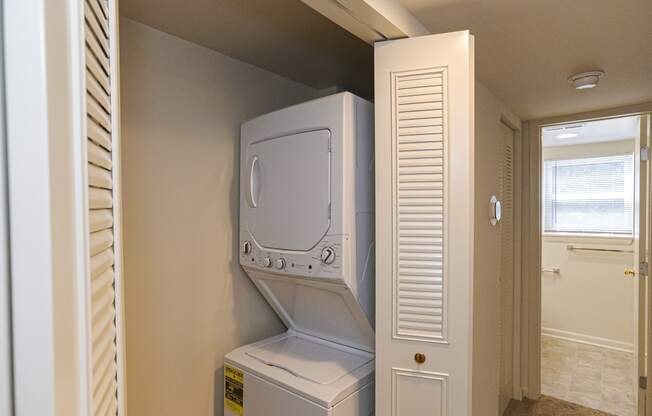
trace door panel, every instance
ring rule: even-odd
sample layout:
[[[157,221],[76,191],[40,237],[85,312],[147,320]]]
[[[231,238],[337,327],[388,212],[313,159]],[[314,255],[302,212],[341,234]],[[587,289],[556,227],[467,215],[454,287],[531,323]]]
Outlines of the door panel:
[[[501,345],[500,360],[500,415],[504,413],[513,395],[513,372],[514,298],[514,208],[513,163],[514,133],[512,129],[501,122],[502,139],[500,143],[501,167],[501,185],[500,200],[502,204],[502,218],[500,223],[501,245],[500,290],[501,297],[500,332]]]
[[[473,157],[472,153],[474,108],[473,38],[466,31],[377,43],[375,47],[376,215],[376,414],[380,416],[437,415],[470,415],[472,306]]]
[[[265,248],[290,250],[307,251],[313,248],[327,232],[330,226],[330,141],[330,130],[322,129],[263,140],[249,145],[247,151],[246,186],[247,211],[249,230],[258,244]]]

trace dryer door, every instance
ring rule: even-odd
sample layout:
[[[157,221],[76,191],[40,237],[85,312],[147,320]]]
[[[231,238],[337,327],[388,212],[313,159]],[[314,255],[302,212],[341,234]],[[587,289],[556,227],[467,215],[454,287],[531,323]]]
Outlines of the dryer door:
[[[246,204],[246,226],[252,237],[261,247],[268,249],[307,251],[313,248],[326,234],[330,226],[330,213],[331,191],[330,187],[331,169],[330,144],[331,135],[329,130],[322,129],[253,142],[246,147],[246,167],[243,179]]]

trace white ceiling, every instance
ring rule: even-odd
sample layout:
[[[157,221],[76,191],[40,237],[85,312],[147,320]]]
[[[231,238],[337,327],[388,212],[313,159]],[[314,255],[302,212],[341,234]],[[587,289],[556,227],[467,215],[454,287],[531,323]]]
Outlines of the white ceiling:
[[[479,79],[525,120],[610,108],[623,105],[652,101],[652,0],[399,0],[433,33],[470,29],[476,40],[476,71]],[[575,91],[565,80],[572,73],[594,69],[602,69],[607,73],[595,90]]]
[[[373,48],[297,0],[120,0],[121,15],[179,37],[318,89],[338,86],[368,98],[373,94]]]
[[[400,0],[433,33],[469,29],[476,37],[476,76],[524,120],[609,108],[624,105],[652,101],[652,0]],[[319,89],[336,85],[368,98],[373,90],[373,49],[297,0],[120,0],[123,15],[153,27]],[[595,90],[575,91],[565,79],[572,73],[599,68],[607,73]]]
[[[592,121],[580,123],[575,123],[545,127],[542,132],[542,143],[544,147],[549,147],[582,144],[616,141],[631,139],[638,135],[640,127],[640,121],[638,116],[625,117]],[[575,136],[564,138],[563,134]]]

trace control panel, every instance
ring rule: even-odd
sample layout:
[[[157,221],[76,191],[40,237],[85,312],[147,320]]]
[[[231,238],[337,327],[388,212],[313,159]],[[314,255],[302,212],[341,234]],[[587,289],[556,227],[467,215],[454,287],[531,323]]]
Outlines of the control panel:
[[[342,278],[342,247],[348,237],[340,235],[324,237],[320,243],[309,252],[301,252],[266,249],[257,244],[247,232],[241,232],[240,263],[244,268],[254,268],[282,274],[313,277],[318,278]]]

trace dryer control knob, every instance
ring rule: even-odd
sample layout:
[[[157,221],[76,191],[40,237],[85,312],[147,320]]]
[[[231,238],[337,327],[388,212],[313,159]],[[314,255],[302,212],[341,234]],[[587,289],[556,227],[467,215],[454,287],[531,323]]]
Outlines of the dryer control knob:
[[[275,261],[275,267],[280,270],[284,269],[286,265],[286,263],[284,259],[282,258],[280,258]]]
[[[265,257],[263,261],[263,265],[266,267],[271,267],[272,263],[272,261],[269,257]]]
[[[242,245],[242,252],[245,254],[250,254],[252,250],[252,247],[250,242],[249,241],[245,241]]]
[[[322,249],[321,255],[321,259],[324,264],[332,264],[335,260],[336,256],[335,251],[335,249],[331,247],[324,247],[326,248]]]

